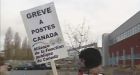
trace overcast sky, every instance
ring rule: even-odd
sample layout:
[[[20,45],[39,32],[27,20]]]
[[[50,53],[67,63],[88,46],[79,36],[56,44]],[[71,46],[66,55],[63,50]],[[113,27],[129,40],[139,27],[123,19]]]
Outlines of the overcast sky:
[[[13,30],[13,32],[19,32],[21,37],[24,38],[26,35],[25,29],[23,24],[22,19],[20,15],[20,11],[28,9],[44,4],[48,3],[52,1],[56,4],[55,5],[59,21],[63,32],[65,31],[65,25],[69,24],[73,27],[76,27],[83,22],[84,19],[86,24],[86,25],[90,27],[90,31],[91,37],[93,40],[97,41],[101,40],[101,35],[104,33],[110,33],[114,30],[131,17],[137,12],[140,11],[140,0],[1,0],[1,29],[0,42],[1,42],[0,46],[0,50],[4,48],[3,47],[5,33],[8,27],[11,27]]]

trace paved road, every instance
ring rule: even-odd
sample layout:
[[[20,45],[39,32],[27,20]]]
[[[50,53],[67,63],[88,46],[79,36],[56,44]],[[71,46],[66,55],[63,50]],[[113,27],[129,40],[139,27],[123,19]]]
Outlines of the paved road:
[[[132,72],[113,72],[113,75],[133,75]]]
[[[53,75],[52,72],[53,71],[41,70],[29,70],[27,71],[21,70],[17,71],[10,71],[9,70],[8,75]],[[77,72],[72,72],[65,71],[61,72],[63,71],[60,72],[59,70],[58,75],[78,75]]]
[[[117,71],[112,73],[114,74],[112,75],[140,75],[140,72],[128,71],[130,72],[121,72]]]
[[[52,72],[53,71],[45,70],[30,70],[26,71],[22,70],[17,70],[19,71],[10,71],[9,70],[8,75],[53,75]],[[58,75],[78,75],[76,71],[70,71],[72,72],[66,71],[58,71]],[[115,71],[114,70],[113,75],[133,75],[133,73],[131,72],[121,72]],[[140,75],[140,72],[138,72],[134,75]]]

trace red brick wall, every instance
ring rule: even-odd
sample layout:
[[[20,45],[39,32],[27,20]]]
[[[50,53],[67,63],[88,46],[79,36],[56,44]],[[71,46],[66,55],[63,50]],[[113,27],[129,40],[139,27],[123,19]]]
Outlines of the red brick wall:
[[[131,49],[133,46],[134,50],[134,54],[140,54],[140,32],[132,36],[117,43],[112,45],[112,46],[109,47],[109,52],[111,57],[111,53],[113,52],[116,57],[116,52],[119,51],[119,56],[122,56],[123,54],[123,48],[125,50],[126,54],[127,56],[127,54],[131,54]],[[140,60],[137,60],[136,63],[139,64],[140,64]],[[120,63],[122,63],[121,61]]]

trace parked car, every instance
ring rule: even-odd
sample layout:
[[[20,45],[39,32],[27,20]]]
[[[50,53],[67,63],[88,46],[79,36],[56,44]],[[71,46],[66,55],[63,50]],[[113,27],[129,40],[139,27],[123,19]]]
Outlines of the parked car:
[[[26,64],[22,64],[24,65],[19,65],[14,68],[14,70],[32,70],[33,67]]]
[[[34,64],[33,66],[33,70],[48,70],[52,68],[48,66],[47,66],[44,64]]]
[[[14,69],[15,70],[46,70],[51,69],[51,66],[47,66],[44,64],[39,64],[31,63],[33,64],[28,65],[30,64],[25,64],[16,66]]]

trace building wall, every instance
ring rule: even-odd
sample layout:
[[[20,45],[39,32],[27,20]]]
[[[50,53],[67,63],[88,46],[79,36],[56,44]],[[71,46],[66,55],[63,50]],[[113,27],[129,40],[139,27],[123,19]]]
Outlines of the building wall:
[[[115,41],[114,43],[115,38],[127,31],[129,30],[138,24],[140,24],[140,11],[138,12],[124,23],[115,30],[108,36],[110,36],[110,40],[111,40],[114,41],[109,43],[112,44],[116,43]]]
[[[0,52],[0,57],[4,57],[4,52]]]
[[[103,56],[104,62],[105,65],[117,64],[115,65],[122,64],[132,64],[133,61],[131,60],[132,56],[133,58],[137,56],[138,57],[140,57],[139,55],[140,53],[140,48],[139,50],[140,44],[140,38],[139,40],[140,36],[140,11],[138,12],[124,23],[112,32],[113,33],[107,34],[103,34],[102,39],[102,45],[104,53],[104,58]],[[140,63],[139,59],[135,59],[135,64],[140,64],[139,61]],[[127,58],[131,59],[129,60],[124,61],[123,59],[125,59]],[[120,37],[121,39],[121,40],[119,39]]]
[[[102,47],[103,55],[102,53],[103,57],[103,66],[105,66],[109,65],[109,61],[108,63],[109,59],[109,51],[107,50],[109,50],[108,46],[110,45],[109,40],[109,33],[105,33],[104,35],[103,33],[102,40]]]
[[[123,61],[121,60],[126,60],[125,63],[126,61],[126,65],[131,65],[132,61],[131,59],[135,59],[134,60],[134,64],[137,64],[135,65],[140,64],[140,32],[126,39],[111,46],[110,46],[109,50],[109,54],[110,54],[112,58],[112,54],[114,54],[114,58],[115,57],[117,61],[117,58],[118,55],[119,56],[119,59],[118,64],[123,64]],[[117,55],[117,54],[118,51],[119,54]],[[123,51],[125,51],[125,55],[124,52]],[[125,59],[122,58],[125,57]],[[133,53],[132,51],[133,49]],[[133,58],[132,57],[133,54]],[[117,62],[116,60],[116,64]],[[113,59],[112,60],[113,62]]]

